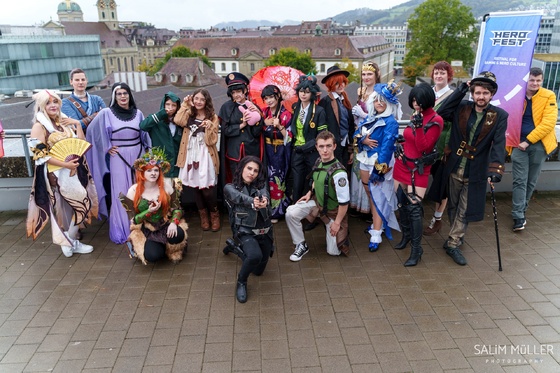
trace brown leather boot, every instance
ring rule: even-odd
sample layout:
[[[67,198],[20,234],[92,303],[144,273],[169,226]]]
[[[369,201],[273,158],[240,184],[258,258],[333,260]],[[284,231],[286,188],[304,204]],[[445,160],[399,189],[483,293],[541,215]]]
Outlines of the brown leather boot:
[[[214,233],[215,232],[219,231],[221,229],[220,224],[220,214],[218,210],[214,211],[210,211],[211,229]]]
[[[441,218],[437,219],[436,217],[432,217],[432,220],[431,220],[429,225],[423,230],[423,235],[430,236],[436,233],[440,230],[442,225]]]
[[[199,213],[201,221],[201,229],[204,231],[208,231],[210,228],[210,223],[208,215],[208,211],[205,209],[201,210],[199,210]]]

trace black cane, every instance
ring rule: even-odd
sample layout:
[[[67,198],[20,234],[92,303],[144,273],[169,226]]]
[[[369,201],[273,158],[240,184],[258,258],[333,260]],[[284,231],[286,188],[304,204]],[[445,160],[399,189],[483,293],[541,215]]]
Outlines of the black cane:
[[[499,267],[499,271],[502,271],[501,255],[500,250],[500,243],[499,238],[498,227],[497,212],[495,195],[494,190],[494,183],[493,183],[489,180],[490,187],[493,212],[494,221],[495,225],[495,229],[497,246],[497,250]]]

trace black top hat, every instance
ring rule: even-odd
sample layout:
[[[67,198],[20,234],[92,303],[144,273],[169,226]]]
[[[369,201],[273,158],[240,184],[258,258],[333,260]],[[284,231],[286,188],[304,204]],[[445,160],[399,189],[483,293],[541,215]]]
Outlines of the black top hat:
[[[327,74],[321,81],[322,84],[325,84],[326,80],[331,76],[338,74],[344,74],[347,78],[350,74],[348,71],[342,70],[337,66],[336,65],[331,67],[327,70]]]
[[[249,80],[246,76],[241,73],[237,72],[232,72],[227,75],[225,79],[226,80],[226,84],[228,87],[241,84],[246,86],[249,84]]]
[[[488,83],[497,91],[498,87],[495,74],[489,71],[483,71],[475,78],[471,80],[471,84],[478,81]]]

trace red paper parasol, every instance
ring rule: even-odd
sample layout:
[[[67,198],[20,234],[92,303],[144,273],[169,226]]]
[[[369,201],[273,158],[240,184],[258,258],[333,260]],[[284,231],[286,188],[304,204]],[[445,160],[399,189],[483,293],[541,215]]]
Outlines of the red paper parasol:
[[[261,97],[261,93],[264,87],[268,85],[275,85],[280,89],[283,99],[283,104],[288,111],[292,112],[292,104],[296,102],[298,99],[294,89],[298,85],[299,76],[304,75],[302,72],[294,68],[283,66],[269,66],[271,67],[266,67],[256,72],[251,79],[249,85],[249,96],[251,101],[261,108],[267,107]]]

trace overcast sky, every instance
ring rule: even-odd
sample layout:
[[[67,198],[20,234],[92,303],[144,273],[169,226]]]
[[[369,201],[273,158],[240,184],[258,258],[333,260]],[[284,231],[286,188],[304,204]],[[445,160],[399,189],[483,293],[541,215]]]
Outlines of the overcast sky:
[[[280,22],[287,20],[302,21],[311,21],[330,17],[346,11],[361,8],[386,9],[405,2],[408,0],[317,0],[309,1],[293,0],[261,1],[249,0],[239,1],[240,6],[232,6],[235,2],[231,0],[166,0],[162,1],[144,0],[116,0],[119,21],[142,21],[151,23],[160,28],[167,28],[177,31],[182,27],[201,28],[207,28],[221,22],[251,20],[266,20]],[[16,1],[2,1],[0,16],[0,24],[17,25],[32,25],[52,20],[58,20],[56,10],[61,0],[38,0]],[[74,2],[79,4],[84,14],[84,21],[97,21],[96,0],[79,0]]]

